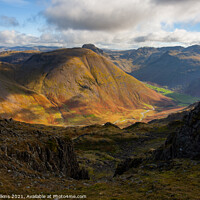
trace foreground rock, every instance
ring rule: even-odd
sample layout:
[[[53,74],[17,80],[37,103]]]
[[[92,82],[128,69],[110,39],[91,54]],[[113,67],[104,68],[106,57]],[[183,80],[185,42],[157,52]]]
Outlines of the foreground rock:
[[[170,134],[167,139],[164,146],[160,147],[159,149],[155,151],[154,155],[154,159],[159,160],[167,160],[175,158],[183,158],[200,159],[200,103],[198,103],[197,106],[184,117],[183,124],[180,129],[176,132]]]
[[[47,131],[41,131],[36,129],[30,125],[16,122],[12,120],[0,120],[0,169],[3,168],[7,170],[16,174],[20,174],[26,176],[41,176],[39,175],[46,176],[70,177],[76,179],[89,179],[88,172],[84,168],[80,170],[76,157],[71,140],[65,136],[57,135]]]

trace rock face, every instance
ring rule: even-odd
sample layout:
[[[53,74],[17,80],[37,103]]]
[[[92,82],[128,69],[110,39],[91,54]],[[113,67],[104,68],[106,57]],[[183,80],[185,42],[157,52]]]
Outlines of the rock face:
[[[55,136],[47,132],[40,131],[35,129],[30,129],[29,125],[24,125],[24,124],[15,122],[11,120],[0,120],[0,133],[1,137],[0,142],[0,168],[5,168],[12,171],[26,175],[35,174],[42,174],[42,176],[49,176],[70,177],[76,179],[89,179],[88,172],[84,169],[80,169],[79,165],[76,158],[71,140],[66,137],[60,136]]]
[[[181,128],[176,132],[169,135],[166,141],[165,145],[156,150],[154,154],[154,158],[157,160],[167,160],[175,158],[185,158],[200,159],[200,103],[198,103],[197,106],[184,117],[183,124]]]
[[[89,49],[93,51],[98,54],[103,55],[103,53],[104,53],[102,49],[97,48],[94,44],[85,44],[81,47],[84,48]]]

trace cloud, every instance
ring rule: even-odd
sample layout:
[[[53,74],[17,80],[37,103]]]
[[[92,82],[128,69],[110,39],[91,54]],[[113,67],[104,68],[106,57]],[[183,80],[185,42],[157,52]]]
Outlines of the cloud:
[[[154,10],[157,14],[158,19],[159,17],[159,22],[167,23],[172,25],[176,23],[196,23],[200,22],[200,14],[199,10],[200,2],[199,0],[152,0],[152,4],[153,3],[155,8]]]
[[[33,44],[39,42],[38,38],[36,37],[31,36],[14,31],[4,30],[5,31],[0,31],[0,45],[3,46],[16,46],[20,45],[21,46],[29,44]]]
[[[140,46],[144,46],[146,44],[153,44],[153,46],[163,46],[163,44],[168,45],[166,46],[173,45],[180,45],[187,46],[196,44],[200,44],[200,32],[193,32],[187,31],[183,29],[174,29],[176,30],[172,32],[162,31],[155,33],[150,33],[142,36],[134,37],[130,40],[130,43],[135,43],[133,42],[140,43]]]
[[[48,24],[53,25],[59,30],[66,30],[70,29],[79,30],[102,31],[110,31],[114,32],[131,29],[140,26],[149,22],[154,23],[160,24],[164,23],[170,25],[179,22],[183,23],[190,22],[195,23],[200,22],[200,11],[199,13],[200,1],[198,0],[145,0],[141,1],[137,0],[100,0],[102,1],[96,0],[52,0],[50,5],[43,13],[43,15],[46,19]]]
[[[200,33],[197,28],[200,23],[200,14],[199,10],[200,4],[200,0],[156,0],[103,0],[49,0],[49,3],[42,12],[38,15],[40,18],[35,18],[29,19],[33,24],[40,20],[41,23],[41,16],[45,18],[47,23],[42,25],[39,30],[42,34],[37,37],[17,32],[7,31],[6,33],[0,32],[0,41],[1,45],[5,41],[7,45],[52,45],[54,46],[61,45],[65,47],[81,46],[85,43],[93,43],[102,48],[128,49],[143,46],[162,46],[181,45],[185,46],[193,44],[200,44]],[[189,27],[195,25],[195,30],[191,31]],[[182,27],[187,27],[187,30],[186,30]],[[24,1],[20,0],[14,0],[17,1]]]
[[[1,16],[0,17],[0,26],[8,27],[13,26],[18,26],[19,24],[15,17]]]
[[[42,34],[42,35],[38,37],[22,33],[12,30],[3,30],[5,31],[0,31],[0,46],[36,46],[40,45],[51,46],[61,46],[62,42],[64,45],[64,40],[56,34],[48,33],[50,34]]]
[[[192,3],[200,1],[198,0],[152,0],[153,3],[154,1],[157,5],[157,3],[160,4],[178,4],[189,3],[193,2]]]
[[[187,46],[195,44],[200,44],[200,32],[192,32],[181,29],[176,29],[175,31],[171,32],[164,31],[162,30],[152,33],[138,31],[134,32],[125,32],[115,35],[109,33],[96,31],[70,30],[59,32],[54,32],[54,33],[50,31],[42,34],[42,35],[37,37],[25,34],[19,32],[6,30],[4,31],[0,31],[0,46],[34,46],[43,45],[50,46],[73,47],[81,47],[85,43],[92,43],[96,44],[99,48],[123,49],[127,49],[136,48],[143,46],[152,46],[156,47],[165,46],[174,46],[178,45]]]
[[[146,3],[149,0],[143,0],[143,4],[138,0],[123,0],[123,4],[121,0],[100,0],[102,1],[96,0],[52,0],[52,5],[46,9],[47,10],[43,13],[46,18],[48,23],[56,26],[60,30],[64,30],[73,29],[77,30],[106,31],[111,31],[127,29],[131,26],[136,26],[139,21],[145,20],[150,10]]]

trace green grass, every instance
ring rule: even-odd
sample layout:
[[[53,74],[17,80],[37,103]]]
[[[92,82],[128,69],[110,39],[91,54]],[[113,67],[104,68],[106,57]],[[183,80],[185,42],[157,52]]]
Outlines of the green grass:
[[[155,86],[145,83],[148,88],[149,86],[149,88],[154,90],[159,93],[161,93],[161,94],[170,98],[176,102],[179,106],[187,106],[195,102],[200,100],[200,98],[191,96],[189,95],[178,93],[168,89],[160,87]]]

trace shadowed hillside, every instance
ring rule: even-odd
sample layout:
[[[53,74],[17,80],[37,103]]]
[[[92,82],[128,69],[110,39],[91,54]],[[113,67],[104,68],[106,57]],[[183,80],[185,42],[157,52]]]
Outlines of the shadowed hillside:
[[[160,85],[167,86],[170,88],[173,88],[182,91],[194,80],[198,78],[200,73],[199,67],[200,65],[200,55],[193,55],[193,53],[181,53],[170,51],[165,53],[160,57],[160,58],[153,62],[152,62],[140,69],[132,72],[132,74],[141,80],[147,80],[151,82],[154,82]]]
[[[33,55],[37,53],[39,53],[39,51],[34,51],[28,50],[30,51],[6,51],[0,52],[0,61],[14,64],[21,64],[31,57]]]
[[[200,86],[200,78],[196,78],[195,80],[191,82],[187,88],[185,89],[185,93],[196,97],[200,97],[200,88],[199,90]]]
[[[193,96],[200,96],[197,90],[198,81],[200,74],[200,46],[194,45],[189,47],[185,48],[177,46],[178,47],[167,47],[157,48],[145,47],[133,50],[121,51],[105,51],[109,56],[110,58],[117,66],[133,76],[142,81],[150,82],[155,83],[161,86],[166,86],[178,92],[189,94]],[[192,87],[194,84],[194,88]]]

